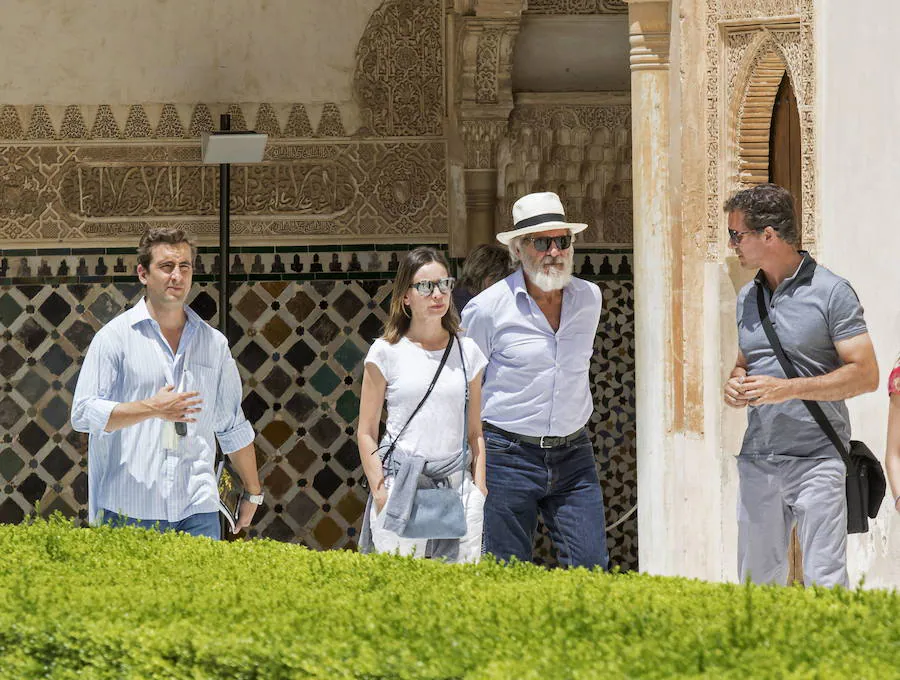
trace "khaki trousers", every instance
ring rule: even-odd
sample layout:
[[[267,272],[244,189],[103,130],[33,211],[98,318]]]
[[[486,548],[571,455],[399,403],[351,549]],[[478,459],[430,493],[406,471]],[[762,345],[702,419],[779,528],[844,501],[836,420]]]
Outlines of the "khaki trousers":
[[[806,585],[849,586],[846,564],[847,518],[844,463],[840,458],[812,459],[779,455],[761,456],[742,456],[737,457],[739,478],[738,523],[738,563],[741,582],[786,584],[788,573],[788,552],[791,530],[796,522],[803,556],[804,581]]]

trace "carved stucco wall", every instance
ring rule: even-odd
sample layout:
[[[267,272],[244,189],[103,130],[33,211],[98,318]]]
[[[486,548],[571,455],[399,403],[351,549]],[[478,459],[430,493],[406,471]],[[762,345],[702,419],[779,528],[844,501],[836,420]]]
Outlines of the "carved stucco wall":
[[[622,103],[575,104],[530,102],[517,104],[511,117],[508,135],[499,146],[499,198],[502,220],[510,216],[512,205],[517,198],[532,191],[554,191],[562,197],[569,220],[586,222],[590,226],[578,239],[583,244],[630,245],[632,241],[631,108],[627,101],[627,93],[622,93]]]
[[[438,0],[386,0],[370,15],[358,43],[346,45],[356,69],[346,67],[346,85],[318,93],[321,100],[301,103],[286,101],[226,103],[167,102],[42,104],[37,102],[2,105],[0,115],[0,242],[44,246],[64,241],[132,245],[135,236],[150,225],[176,222],[210,238],[217,230],[217,168],[200,165],[199,134],[218,128],[219,113],[232,113],[232,129],[255,129],[271,136],[263,164],[234,168],[232,176],[232,227],[236,242],[316,240],[376,240],[404,235],[431,241],[447,239],[447,184],[444,115],[442,2]],[[295,65],[298,77],[311,68],[329,70],[328,65]],[[296,11],[293,6],[276,3],[286,18]],[[348,41],[335,24],[333,40]],[[326,100],[330,93],[341,95],[338,102]]]
[[[625,0],[528,0],[527,14],[536,14],[576,15],[609,13],[622,14],[627,13],[627,5]]]
[[[73,146],[62,147],[0,147],[7,166],[0,205],[5,213],[0,221],[0,239],[16,241],[126,240],[129,244],[150,225],[173,222],[185,226],[201,237],[218,233],[218,168],[201,165],[197,146]],[[278,144],[267,149],[267,163],[233,168],[231,206],[235,215],[231,228],[237,238],[270,240],[306,235],[360,237],[441,232],[445,221],[443,144],[342,144],[328,145]]]
[[[813,0],[707,0],[707,251],[709,259],[718,260],[725,251],[722,204],[728,195],[754,180],[741,172],[742,159],[745,168],[754,154],[752,148],[741,151],[741,130],[750,130],[750,118],[760,113],[749,88],[757,86],[764,70],[770,72],[776,60],[782,60],[793,85],[800,115],[802,172],[803,246],[815,254],[817,230],[815,163],[815,75],[813,29]]]
[[[357,67],[355,79],[356,96],[361,108],[362,132],[375,136],[439,135],[443,133],[443,122],[445,109],[443,71],[444,38],[440,0],[393,0],[386,2],[373,13],[357,51]]]

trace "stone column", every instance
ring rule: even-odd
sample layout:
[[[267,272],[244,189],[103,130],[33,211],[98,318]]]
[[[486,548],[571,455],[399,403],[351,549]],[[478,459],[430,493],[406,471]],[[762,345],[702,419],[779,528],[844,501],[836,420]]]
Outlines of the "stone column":
[[[462,121],[460,130],[465,149],[465,160],[464,177],[466,194],[467,236],[467,250],[477,245],[493,241],[496,230],[498,186],[498,170],[496,163],[498,142],[506,132],[508,113],[496,118],[471,119]]]
[[[463,256],[474,246],[492,241],[496,232],[497,202],[497,145],[505,134],[513,104],[511,80],[513,47],[519,32],[523,0],[474,0],[474,2],[457,2],[454,29],[454,105],[451,112],[451,120],[461,142],[462,174],[465,197],[465,228],[452,230],[459,236],[453,240],[452,255]]]
[[[674,368],[676,360],[673,342],[674,235],[670,209],[669,174],[669,116],[670,112],[669,79],[670,2],[657,0],[629,0],[631,59],[634,220],[635,332],[639,563],[642,571],[654,573],[672,573],[674,542],[667,535],[667,514],[676,499],[671,497],[674,411]]]

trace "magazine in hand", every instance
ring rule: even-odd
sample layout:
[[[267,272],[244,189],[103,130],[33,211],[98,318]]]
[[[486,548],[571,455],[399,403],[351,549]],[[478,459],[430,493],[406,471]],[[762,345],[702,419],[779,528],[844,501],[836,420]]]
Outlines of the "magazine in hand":
[[[218,510],[224,517],[228,523],[233,534],[239,518],[242,492],[239,482],[235,475],[229,470],[224,482],[222,478],[225,464],[224,458],[218,464],[216,472],[217,485],[219,493],[218,498]]]

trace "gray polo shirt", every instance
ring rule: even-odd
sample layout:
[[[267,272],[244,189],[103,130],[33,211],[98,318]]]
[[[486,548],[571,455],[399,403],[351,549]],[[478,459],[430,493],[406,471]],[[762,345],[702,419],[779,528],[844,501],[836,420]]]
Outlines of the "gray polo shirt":
[[[813,260],[808,253],[802,251],[803,259],[796,273],[784,281],[771,293],[761,270],[755,280],[742,287],[737,300],[738,344],[747,362],[749,375],[768,375],[782,378],[786,377],[766,336],[757,308],[757,285],[762,287],[768,307],[768,313],[784,350],[801,376],[808,377],[830,373],[842,365],[834,343],[867,332],[862,306],[850,284]],[[801,457],[840,457],[838,453],[801,400],[794,399],[779,404],[748,406],[748,424],[740,455],[761,455],[774,454]],[[819,402],[844,444],[849,446],[850,434],[849,415],[844,401]]]

